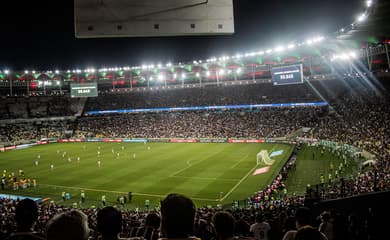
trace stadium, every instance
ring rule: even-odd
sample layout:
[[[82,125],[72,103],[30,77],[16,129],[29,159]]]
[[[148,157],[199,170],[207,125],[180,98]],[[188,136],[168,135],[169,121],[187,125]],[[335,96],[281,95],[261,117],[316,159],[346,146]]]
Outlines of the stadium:
[[[385,219],[388,215],[388,205],[390,182],[390,99],[389,94],[390,44],[388,22],[389,2],[379,1],[364,1],[363,12],[356,20],[331,33],[302,40],[294,40],[285,45],[261,48],[253,51],[181,62],[151,63],[139,65],[42,70],[14,70],[4,69],[0,71],[0,169],[2,175],[0,197],[1,227],[0,238],[5,239],[18,231],[17,208],[22,199],[32,199],[39,209],[31,229],[40,237],[51,239],[48,228],[54,216],[77,209],[87,215],[90,230],[89,239],[100,239],[99,212],[107,206],[113,206],[120,211],[121,219],[117,235],[124,238],[153,239],[170,236],[159,225],[165,202],[171,193],[183,194],[197,205],[194,229],[187,234],[206,240],[220,238],[215,216],[227,212],[234,217],[234,237],[252,239],[287,239],[289,230],[302,231],[294,225],[301,207],[310,208],[310,225],[319,230],[328,239],[383,239]],[[253,227],[259,217],[268,227],[267,234],[259,237]],[[147,226],[151,215],[157,218],[157,226]],[[324,223],[332,226],[331,230],[324,231]],[[95,31],[95,27],[89,26],[87,33]],[[161,25],[154,24],[155,30],[159,30]],[[326,213],[330,221],[323,220]]]

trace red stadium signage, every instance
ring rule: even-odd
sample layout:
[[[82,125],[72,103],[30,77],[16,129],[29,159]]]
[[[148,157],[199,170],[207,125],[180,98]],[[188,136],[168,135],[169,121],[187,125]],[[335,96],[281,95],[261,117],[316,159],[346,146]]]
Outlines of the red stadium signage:
[[[48,141],[38,141],[37,144],[40,145],[47,144],[50,142]]]
[[[231,143],[263,143],[264,141],[264,139],[229,139],[228,142]]]
[[[83,139],[60,139],[59,141],[60,143],[73,142],[83,142]]]

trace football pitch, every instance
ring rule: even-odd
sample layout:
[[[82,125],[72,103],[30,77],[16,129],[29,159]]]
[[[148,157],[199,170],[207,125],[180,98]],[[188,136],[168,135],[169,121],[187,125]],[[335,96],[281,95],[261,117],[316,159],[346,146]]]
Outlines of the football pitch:
[[[0,153],[0,170],[7,170],[7,175],[13,171],[17,177],[19,169],[23,170],[26,178],[37,179],[37,188],[31,187],[14,191],[10,185],[1,193],[48,198],[62,204],[61,194],[65,191],[70,193],[72,199],[68,200],[63,204],[69,205],[80,200],[80,192],[85,191],[86,201],[82,207],[101,206],[101,196],[105,195],[109,205],[117,205],[117,196],[127,196],[128,191],[133,193],[133,200],[125,206],[131,208],[138,207],[143,208],[145,200],[149,200],[152,207],[157,205],[168,193],[180,193],[190,197],[200,206],[223,204],[229,204],[235,200],[245,199],[268,184],[273,180],[287,160],[293,150],[293,146],[285,144],[251,143],[237,143],[233,144],[223,143],[128,143],[56,143]],[[269,154],[282,150],[280,155],[273,157],[276,161],[266,173],[253,176],[253,172],[265,165],[256,165],[256,154],[262,150],[267,150]]]

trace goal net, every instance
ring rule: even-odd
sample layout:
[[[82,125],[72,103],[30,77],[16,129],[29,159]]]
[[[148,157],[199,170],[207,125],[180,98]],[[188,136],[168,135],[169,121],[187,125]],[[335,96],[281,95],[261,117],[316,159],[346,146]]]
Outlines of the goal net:
[[[258,164],[263,163],[267,165],[271,165],[276,161],[272,159],[271,159],[269,155],[267,150],[261,150],[257,155],[257,165],[260,165]]]

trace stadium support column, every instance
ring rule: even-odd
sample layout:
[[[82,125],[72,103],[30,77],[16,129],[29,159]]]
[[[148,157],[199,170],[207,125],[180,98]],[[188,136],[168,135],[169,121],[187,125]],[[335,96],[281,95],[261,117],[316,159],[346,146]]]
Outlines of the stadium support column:
[[[366,53],[366,57],[369,71],[371,72],[372,68],[372,61],[370,59],[370,54],[371,50],[370,52],[369,47],[367,44]]]
[[[388,48],[389,43],[386,43],[385,45],[385,49],[387,58],[388,68],[390,71],[390,63],[389,50],[389,46]]]

